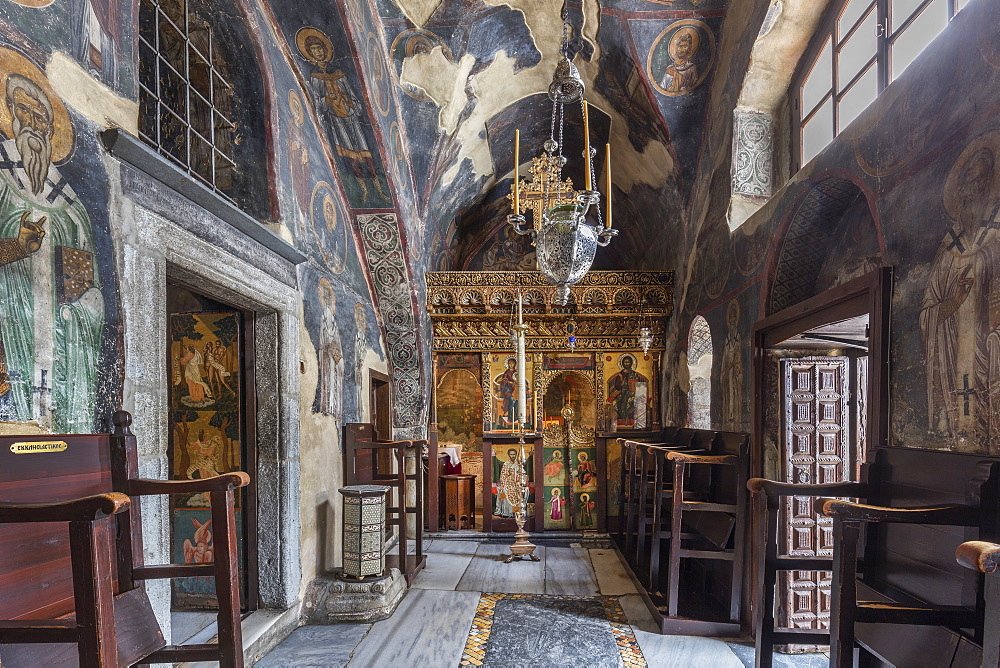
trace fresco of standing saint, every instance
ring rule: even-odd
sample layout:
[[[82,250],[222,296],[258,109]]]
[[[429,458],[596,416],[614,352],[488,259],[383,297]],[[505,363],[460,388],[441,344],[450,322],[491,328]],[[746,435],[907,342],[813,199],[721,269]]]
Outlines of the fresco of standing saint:
[[[928,428],[931,432],[970,443],[979,443],[984,450],[1000,436],[1000,343],[1000,236],[1000,158],[1000,133],[994,132],[974,140],[956,160],[945,182],[943,204],[950,223],[931,265],[922,303],[919,321],[924,343]]]
[[[0,106],[0,129],[9,138],[0,145],[0,340],[3,344],[9,388],[4,401],[6,417],[19,421],[34,420],[58,433],[87,433],[94,429],[98,363],[104,319],[104,302],[95,258],[94,234],[89,215],[55,164],[69,156],[74,139],[67,111],[37,67],[13,50],[0,48],[0,84],[4,98]]]
[[[361,191],[360,204],[391,203],[391,199],[385,191],[362,125],[362,116],[365,112],[365,107],[355,94],[345,72],[331,64],[334,55],[332,42],[324,33],[314,28],[301,28],[296,35],[296,43],[302,56],[310,63],[308,86],[333,148],[337,154],[351,169]],[[374,186],[379,199],[370,200],[369,183]]]

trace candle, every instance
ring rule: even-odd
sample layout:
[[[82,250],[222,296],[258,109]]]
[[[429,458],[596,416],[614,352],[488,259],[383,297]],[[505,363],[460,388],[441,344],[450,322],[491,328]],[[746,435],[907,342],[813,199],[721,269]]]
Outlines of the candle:
[[[590,153],[589,113],[588,104],[585,100],[583,104],[584,142],[585,180],[585,189],[588,190],[592,189],[592,179]]]
[[[605,228],[611,228],[612,224],[612,183],[611,160],[611,147],[609,142],[606,145],[606,209]]]
[[[519,165],[520,161],[519,154],[519,144],[520,132],[518,128],[515,132],[514,161],[513,207],[515,216],[520,214],[519,189]]]
[[[526,364],[525,341],[526,328],[523,324],[522,303],[522,298],[519,293],[518,298],[517,357],[518,391],[517,397],[518,405],[518,420],[522,432],[526,423]]]

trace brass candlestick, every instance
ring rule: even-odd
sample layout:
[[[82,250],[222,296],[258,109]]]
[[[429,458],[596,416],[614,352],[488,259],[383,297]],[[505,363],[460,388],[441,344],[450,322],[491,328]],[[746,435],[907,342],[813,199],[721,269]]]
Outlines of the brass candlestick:
[[[517,527],[515,535],[515,541],[510,548],[511,553],[504,559],[504,563],[510,563],[516,559],[528,558],[533,561],[540,561],[539,557],[533,553],[537,547],[528,540],[530,535],[524,528],[526,518],[525,514],[528,494],[527,476],[524,466],[524,425],[522,421],[519,442],[520,454],[518,463],[517,484],[511,484],[504,492],[512,506]]]

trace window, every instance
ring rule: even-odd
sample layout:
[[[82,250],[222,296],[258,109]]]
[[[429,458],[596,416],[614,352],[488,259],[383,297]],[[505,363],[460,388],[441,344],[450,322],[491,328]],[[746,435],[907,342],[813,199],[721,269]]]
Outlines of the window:
[[[190,176],[192,184],[201,184],[219,196],[219,204],[234,205],[258,221],[272,217],[272,153],[269,148],[273,138],[265,121],[267,94],[257,57],[263,47],[248,27],[241,3],[224,0],[139,0],[138,48],[140,137],[168,161]]]
[[[826,146],[863,111],[888,84],[899,76],[969,0],[834,0],[800,63],[792,88],[798,94],[793,104],[794,126],[799,130],[794,157],[797,168],[809,161]]]
[[[233,151],[236,126],[232,117],[233,88],[225,58],[215,42],[212,28],[187,9],[187,0],[142,0],[139,37],[140,63],[140,135],[147,142],[214,191],[230,200],[235,166]]]
[[[687,353],[687,360],[690,382],[690,388],[687,394],[688,408],[686,426],[692,428],[711,429],[711,380],[713,361],[713,343],[709,324],[703,316],[699,315],[694,318],[689,330]]]

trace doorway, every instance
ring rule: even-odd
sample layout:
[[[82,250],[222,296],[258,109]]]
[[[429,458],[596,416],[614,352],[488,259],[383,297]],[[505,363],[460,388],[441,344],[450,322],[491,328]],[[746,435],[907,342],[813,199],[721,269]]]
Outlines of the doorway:
[[[860,467],[870,448],[886,444],[888,424],[887,416],[888,308],[891,286],[891,269],[885,268],[829,290],[813,298],[761,320],[754,327],[752,475],[786,482],[820,484],[859,479]],[[778,626],[808,629],[828,628],[831,578],[829,572],[786,572],[778,580]],[[782,509],[779,554],[786,556],[832,556],[832,525],[812,511],[811,498],[790,498]],[[751,527],[752,535],[758,535],[759,527]],[[798,646],[799,651],[817,649]],[[758,602],[750,596],[751,607]],[[756,580],[755,572],[747,580]]]
[[[255,391],[253,360],[254,314],[210,298],[180,285],[167,284],[167,368],[169,421],[167,461],[170,480],[201,479],[233,471],[257,471]],[[213,560],[215,532],[212,526],[210,503],[205,494],[170,496],[170,552],[174,563],[208,563]],[[257,558],[257,509],[256,476],[251,475],[251,483],[236,494],[237,541],[241,596],[244,612],[259,607]],[[203,610],[218,607],[210,577],[175,579],[172,584],[172,607],[176,610]]]

